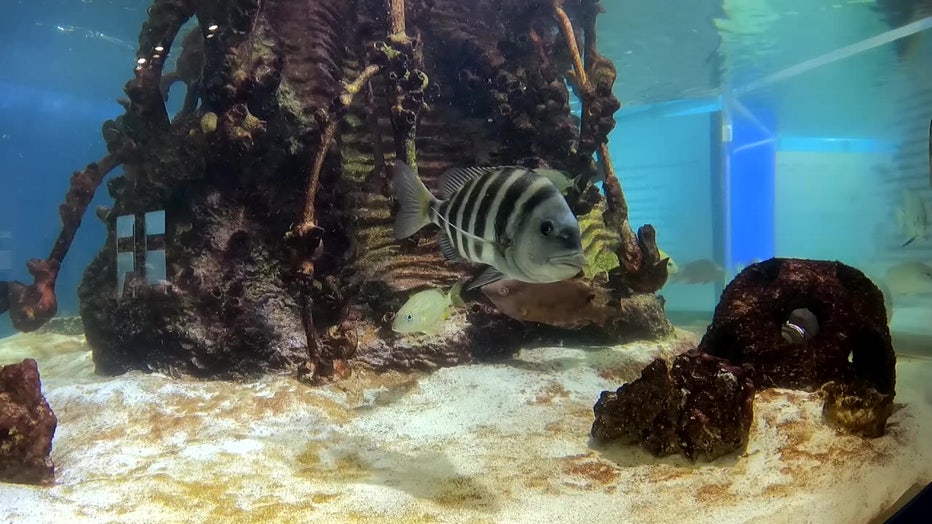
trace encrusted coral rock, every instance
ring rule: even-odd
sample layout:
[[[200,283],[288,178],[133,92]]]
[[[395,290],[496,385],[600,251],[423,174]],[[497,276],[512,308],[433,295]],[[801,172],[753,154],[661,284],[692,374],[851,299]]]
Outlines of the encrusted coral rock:
[[[814,391],[830,380],[848,384],[858,380],[884,394],[893,394],[895,383],[895,357],[889,333],[882,293],[862,272],[839,262],[774,258],[746,268],[727,286],[715,311],[713,322],[698,346],[700,350],[746,367],[758,388],[779,387]],[[794,310],[802,308],[810,310],[818,320],[819,332],[805,343],[793,344],[783,339],[781,328]]]
[[[54,465],[50,457],[52,441],[58,420],[42,395],[39,373],[36,362],[26,358],[22,363],[0,367],[0,481],[7,482],[48,485],[54,481]]]
[[[668,455],[678,451],[676,431],[677,409],[676,403],[682,398],[675,391],[664,359],[656,359],[642,371],[641,378],[630,383],[623,385],[615,392],[603,391],[594,409],[596,419],[592,427],[591,435],[598,440],[607,441],[622,439],[627,443],[639,443],[652,454],[660,456]]]
[[[721,359],[697,352],[691,352],[674,359],[671,373],[675,390],[683,395],[678,431],[684,454],[691,459],[703,454],[709,461],[742,448],[747,444],[753,413],[753,402],[755,387],[746,371]]]
[[[781,387],[813,391],[830,382],[824,389],[826,400],[823,410],[824,419],[833,426],[854,434],[876,437],[882,435],[895,395],[895,355],[890,338],[882,293],[862,272],[839,262],[775,258],[747,267],[725,289],[711,325],[699,346],[700,350],[725,358],[745,368],[759,387]],[[782,328],[793,312],[804,308],[813,314],[818,324],[818,331],[803,337],[784,339]]]
[[[727,361],[694,351],[676,357],[670,370],[664,360],[656,359],[643,370],[641,378],[619,388],[616,392],[604,391],[594,408],[596,418],[591,431],[592,436],[601,441],[622,439],[630,444],[636,442],[653,454],[659,456],[680,452],[693,461],[700,456],[711,460],[744,447],[747,443],[753,412],[754,386],[742,368],[730,365]]]
[[[831,426],[851,434],[867,437],[878,437],[884,434],[886,422],[893,411],[893,394],[881,394],[875,389],[858,384],[841,384],[834,382],[830,382],[823,387],[822,391],[825,396],[825,401],[822,412],[823,420]]]

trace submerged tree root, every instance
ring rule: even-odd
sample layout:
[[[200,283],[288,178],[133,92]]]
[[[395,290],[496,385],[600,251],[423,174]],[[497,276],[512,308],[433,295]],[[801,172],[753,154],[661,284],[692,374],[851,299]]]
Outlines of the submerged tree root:
[[[34,280],[33,284],[27,285],[17,281],[7,282],[0,282],[0,292],[5,295],[0,301],[0,314],[8,308],[13,326],[18,330],[24,332],[34,331],[57,314],[57,300],[55,292],[55,285],[61,264],[70,248],[87,207],[104,177],[122,163],[123,153],[107,155],[98,162],[91,163],[84,170],[73,173],[71,184],[60,210],[62,229],[46,260],[34,259],[28,260],[27,267]]]

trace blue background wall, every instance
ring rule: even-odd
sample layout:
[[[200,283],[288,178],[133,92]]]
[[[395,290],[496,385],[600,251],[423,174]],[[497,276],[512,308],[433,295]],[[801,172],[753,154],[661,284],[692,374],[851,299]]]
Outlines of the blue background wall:
[[[609,144],[614,164],[629,203],[630,223],[635,230],[647,222],[657,229],[658,245],[680,265],[692,260],[715,257],[713,237],[713,179],[711,169],[713,158],[713,115],[700,108],[697,113],[680,114],[672,104],[647,109],[641,108],[623,109],[619,114],[618,123],[610,138]],[[717,300],[714,285],[683,285],[670,283],[660,292],[667,300],[667,311],[711,310]],[[687,106],[695,107],[703,104],[691,101]]]

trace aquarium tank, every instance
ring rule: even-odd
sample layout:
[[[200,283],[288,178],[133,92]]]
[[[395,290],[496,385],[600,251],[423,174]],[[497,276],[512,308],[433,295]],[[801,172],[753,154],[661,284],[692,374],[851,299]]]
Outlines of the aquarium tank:
[[[0,496],[4,522],[611,523],[870,523],[923,521],[932,492],[932,110],[932,0],[6,0],[0,7]]]

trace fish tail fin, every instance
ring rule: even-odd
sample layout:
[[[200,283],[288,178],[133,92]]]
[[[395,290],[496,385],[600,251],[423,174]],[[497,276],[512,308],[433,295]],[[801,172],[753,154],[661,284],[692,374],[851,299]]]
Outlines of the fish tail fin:
[[[451,302],[452,306],[459,308],[464,307],[466,304],[461,295],[463,290],[464,281],[460,280],[454,284],[448,294]]]
[[[395,195],[399,202],[399,208],[395,218],[394,227],[394,232],[396,240],[407,238],[432,222],[431,211],[437,201],[418,177],[407,164],[399,160],[394,163],[393,182]]]

